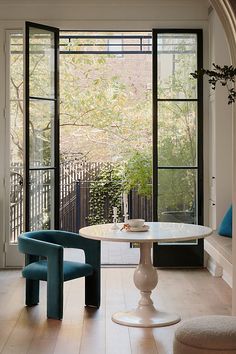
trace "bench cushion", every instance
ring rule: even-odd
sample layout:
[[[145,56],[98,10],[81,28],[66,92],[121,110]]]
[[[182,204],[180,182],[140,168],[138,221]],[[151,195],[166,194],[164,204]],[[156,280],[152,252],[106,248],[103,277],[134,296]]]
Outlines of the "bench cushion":
[[[232,263],[232,240],[233,239],[220,236],[215,232],[212,232],[214,233],[205,239],[205,242],[209,242],[227,261],[231,263]]]

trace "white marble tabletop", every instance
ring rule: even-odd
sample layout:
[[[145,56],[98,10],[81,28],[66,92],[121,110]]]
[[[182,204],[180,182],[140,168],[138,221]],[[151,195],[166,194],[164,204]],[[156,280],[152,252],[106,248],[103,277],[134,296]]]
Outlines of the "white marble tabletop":
[[[107,224],[95,225],[82,228],[79,231],[79,233],[82,237],[98,240],[118,242],[159,242],[157,243],[166,242],[188,241],[191,240],[200,239],[208,236],[212,233],[212,229],[208,227],[198,225],[190,224],[179,223],[157,222],[147,222],[144,224],[149,226],[149,230],[142,232],[129,232],[121,229],[124,223],[117,224],[120,229],[112,230],[112,224]]]

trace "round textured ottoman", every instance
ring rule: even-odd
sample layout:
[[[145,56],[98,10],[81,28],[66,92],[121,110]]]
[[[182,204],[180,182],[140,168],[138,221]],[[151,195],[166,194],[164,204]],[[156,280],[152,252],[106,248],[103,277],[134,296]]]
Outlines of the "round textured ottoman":
[[[173,349],[173,354],[236,354],[236,317],[226,316],[203,316],[184,321],[178,328],[175,333]]]

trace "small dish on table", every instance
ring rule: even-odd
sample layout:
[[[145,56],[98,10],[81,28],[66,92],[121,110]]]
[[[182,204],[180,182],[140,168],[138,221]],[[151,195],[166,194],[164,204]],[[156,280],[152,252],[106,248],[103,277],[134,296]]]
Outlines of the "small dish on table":
[[[144,224],[145,222],[145,220],[143,219],[131,219],[127,221],[128,222],[124,224],[121,230],[123,230],[129,232],[141,232],[148,231],[149,227],[149,226]]]

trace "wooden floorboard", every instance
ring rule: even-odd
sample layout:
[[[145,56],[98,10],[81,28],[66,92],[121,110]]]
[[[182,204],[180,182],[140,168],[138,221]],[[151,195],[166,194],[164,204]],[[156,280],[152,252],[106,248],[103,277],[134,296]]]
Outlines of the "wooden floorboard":
[[[112,313],[122,310],[127,310],[135,307],[139,298],[139,294],[133,284],[133,268],[103,268],[102,273],[102,303],[99,310],[84,307],[84,278],[65,283],[64,292],[64,317],[62,321],[46,320],[46,283],[41,282],[40,293],[40,305],[30,308],[24,307],[24,281],[21,277],[19,271],[0,271],[0,354],[7,354],[124,354],[172,354],[172,345],[174,333],[179,324],[171,326],[151,329],[135,328],[130,328],[113,323],[111,319]],[[157,308],[181,314],[182,319],[209,314],[220,314],[231,315],[231,289],[222,279],[213,277],[205,270],[158,270],[159,280],[157,288],[153,292],[153,299]]]

